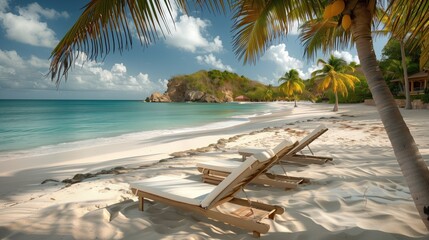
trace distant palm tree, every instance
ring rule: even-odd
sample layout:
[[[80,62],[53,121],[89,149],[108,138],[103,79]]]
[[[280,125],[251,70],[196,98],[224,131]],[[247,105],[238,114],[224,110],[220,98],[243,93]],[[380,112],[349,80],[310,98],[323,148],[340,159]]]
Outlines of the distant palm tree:
[[[385,75],[390,78],[393,79],[400,79],[402,84],[404,84],[404,74],[403,65],[401,60],[393,59],[389,59],[385,68]],[[409,63],[409,59],[407,59],[406,62]],[[404,87],[404,91],[405,93],[405,89]]]
[[[264,99],[266,100],[264,101],[272,101],[273,99],[273,88],[271,84],[269,84],[265,93]]]
[[[318,91],[324,91],[328,89],[334,93],[335,97],[335,102],[333,110],[334,112],[338,111],[338,92],[344,96],[348,96],[348,88],[354,90],[355,83],[361,81],[353,75],[346,73],[349,72],[354,72],[354,68],[346,63],[343,59],[337,58],[331,55],[328,62],[321,59],[319,59],[317,63],[323,65],[323,68],[312,72],[312,78],[316,81]]]
[[[410,88],[408,76],[408,70],[407,66],[408,64],[405,51],[405,44],[408,33],[406,32],[393,33],[387,26],[385,29],[373,31],[375,34],[382,35],[386,36],[391,35],[391,39],[396,39],[400,43],[401,59],[401,65],[400,70],[402,71],[401,75],[397,75],[396,77],[400,78],[402,83],[404,84],[404,91],[406,99],[405,102],[405,109],[412,109],[412,103],[410,93]],[[389,22],[396,21],[398,25],[408,24],[405,18],[401,15],[391,15],[384,11],[380,9],[378,12],[380,20],[384,24],[388,24]],[[396,72],[395,70],[392,71]]]
[[[283,82],[279,87],[283,93],[287,96],[292,96],[294,97],[295,107],[297,107],[297,94],[302,94],[304,89],[305,89],[305,85],[301,78],[299,76],[298,70],[292,69],[290,71],[285,73],[278,81]]]

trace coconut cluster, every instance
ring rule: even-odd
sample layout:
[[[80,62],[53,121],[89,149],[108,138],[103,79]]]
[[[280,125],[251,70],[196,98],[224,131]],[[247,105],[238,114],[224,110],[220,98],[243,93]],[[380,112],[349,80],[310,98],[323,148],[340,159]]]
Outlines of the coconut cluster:
[[[342,13],[343,12],[345,8],[345,4],[344,0],[336,0],[330,4],[328,4],[325,8],[323,16],[324,19],[328,19],[338,15]],[[343,14],[340,20],[341,20],[341,24],[344,30],[346,30],[350,28],[352,22],[351,17],[349,14]]]

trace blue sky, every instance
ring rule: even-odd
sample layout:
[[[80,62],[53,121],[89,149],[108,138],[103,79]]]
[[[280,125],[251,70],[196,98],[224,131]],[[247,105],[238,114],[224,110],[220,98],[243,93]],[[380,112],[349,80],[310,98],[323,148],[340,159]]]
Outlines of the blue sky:
[[[67,82],[62,82],[58,89],[45,75],[48,71],[50,52],[82,13],[82,7],[90,0],[58,1],[26,1],[0,0],[0,71],[0,99],[16,98],[21,99],[144,99],[154,91],[165,92],[168,79],[175,75],[192,73],[199,70],[219,69],[232,71],[263,83],[277,85],[277,79],[291,68],[298,69],[302,77],[308,77],[310,72],[316,69],[315,60],[308,61],[303,56],[303,48],[298,38],[298,30],[297,26],[292,29],[287,38],[281,39],[272,44],[255,65],[244,65],[233,53],[230,15],[212,14],[207,11],[196,11],[187,16],[176,10],[172,13],[176,23],[170,35],[161,36],[157,42],[146,48],[140,45],[137,34],[135,34],[132,51],[110,53],[102,62],[88,61],[83,53],[71,71]],[[358,61],[355,49],[340,49],[332,53],[349,61]],[[375,39],[375,51],[379,58],[381,51],[387,39]],[[321,55],[315,58],[327,58]]]

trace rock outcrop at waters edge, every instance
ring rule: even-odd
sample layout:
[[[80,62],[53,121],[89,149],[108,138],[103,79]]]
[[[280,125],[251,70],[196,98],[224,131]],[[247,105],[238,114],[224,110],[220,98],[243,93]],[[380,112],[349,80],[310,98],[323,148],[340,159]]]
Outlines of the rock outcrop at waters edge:
[[[173,94],[169,94],[168,91],[166,93],[162,94],[158,92],[155,92],[145,101],[150,102],[200,102],[217,103],[224,102],[228,102],[233,101],[228,99],[227,101],[220,101],[219,99],[212,95],[199,91],[186,91],[186,92],[183,98],[180,93],[179,96]],[[176,100],[173,101],[172,98]]]
[[[266,87],[262,84],[248,79],[243,76],[238,76],[237,74],[224,71],[213,70],[211,71],[201,71],[188,75],[175,76],[168,81],[166,93],[155,92],[151,94],[151,96],[146,99],[146,102],[202,102],[215,103],[230,102],[234,101],[234,97],[241,95],[251,95],[255,89]]]
[[[167,91],[163,94],[156,92],[152,94],[149,98],[149,102],[203,102],[212,103],[229,102],[233,101],[232,94],[231,90],[216,90],[220,91],[221,95],[225,96],[224,98],[220,99],[213,95],[206,92],[196,90],[188,89],[189,87],[186,81],[169,81]]]
[[[144,101],[149,102],[171,102],[171,100],[168,95],[169,94],[163,93],[165,94],[162,94],[158,92],[153,92],[155,93],[152,93],[150,97],[149,97]]]

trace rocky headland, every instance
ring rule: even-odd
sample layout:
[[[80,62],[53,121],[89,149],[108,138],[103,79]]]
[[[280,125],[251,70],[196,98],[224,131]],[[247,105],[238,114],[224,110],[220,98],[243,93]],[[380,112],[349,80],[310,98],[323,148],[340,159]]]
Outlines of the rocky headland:
[[[168,80],[167,89],[164,93],[156,92],[152,93],[151,96],[146,99],[146,102],[200,102],[215,103],[232,102],[238,97],[244,98],[250,100],[260,100],[251,97],[256,96],[255,91],[264,92],[259,89],[267,88],[264,84],[257,82],[231,72],[215,70],[207,71],[202,70],[192,74],[175,76]]]

